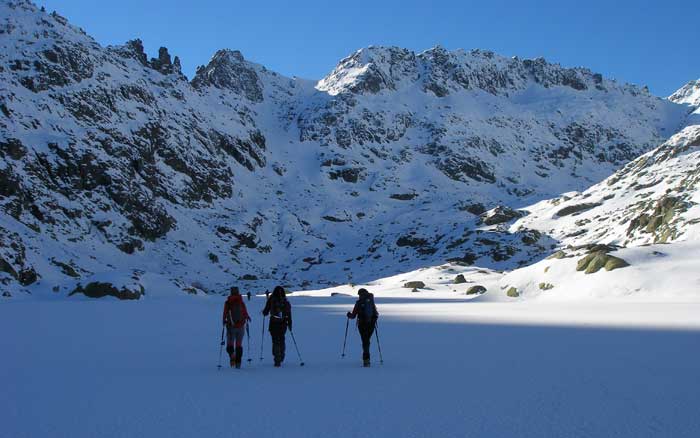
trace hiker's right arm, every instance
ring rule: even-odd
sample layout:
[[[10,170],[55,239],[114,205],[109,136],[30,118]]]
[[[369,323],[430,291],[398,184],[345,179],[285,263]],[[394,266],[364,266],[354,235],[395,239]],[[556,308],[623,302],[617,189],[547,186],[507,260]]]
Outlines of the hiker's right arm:
[[[264,308],[262,312],[263,315],[266,316],[269,314],[270,310],[270,300],[269,297]]]
[[[357,315],[359,310],[358,307],[358,303],[356,303],[353,308],[352,312],[348,312],[346,316],[350,319],[355,319]]]

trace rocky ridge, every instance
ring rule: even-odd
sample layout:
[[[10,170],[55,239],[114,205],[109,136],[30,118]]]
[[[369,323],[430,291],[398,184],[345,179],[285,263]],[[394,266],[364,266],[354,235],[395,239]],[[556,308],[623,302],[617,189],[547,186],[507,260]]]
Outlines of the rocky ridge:
[[[120,272],[131,281],[157,275],[159,287],[196,292],[216,292],[235,281],[256,289],[279,283],[298,288],[370,279],[447,261],[502,269],[523,265],[548,255],[557,241],[533,228],[509,229],[515,216],[489,224],[494,208],[500,214],[567,191],[584,189],[653,147],[687,123],[687,106],[652,96],[645,88],[618,83],[582,68],[568,69],[542,60],[508,59],[486,51],[447,51],[439,47],[419,53],[392,47],[366,47],[340,62],[331,74],[317,82],[285,77],[246,60],[240,52],[220,49],[190,82],[181,74],[179,59],[163,48],[150,61],[138,39],[119,46],[103,47],[60,15],[43,11],[28,1],[4,0],[0,3],[0,194],[0,284],[15,295],[48,287],[62,294]]]

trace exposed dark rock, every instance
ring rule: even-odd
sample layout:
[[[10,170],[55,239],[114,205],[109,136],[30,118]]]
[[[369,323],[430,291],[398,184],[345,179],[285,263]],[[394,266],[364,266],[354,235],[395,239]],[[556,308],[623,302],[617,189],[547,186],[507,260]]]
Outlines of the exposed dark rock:
[[[425,283],[421,281],[410,281],[405,283],[404,283],[403,287],[405,288],[414,289],[421,289],[426,287]]]
[[[652,211],[643,213],[631,220],[626,231],[628,236],[632,236],[636,232],[649,233],[655,236],[654,243],[665,243],[676,238],[678,234],[674,221],[679,214],[687,210],[689,204],[677,197],[671,196],[664,196],[655,203]]]
[[[494,225],[505,223],[524,216],[525,213],[518,211],[506,206],[499,206],[481,215],[482,221],[484,224],[489,226]]]
[[[60,268],[63,274],[70,277],[76,278],[80,277],[80,274],[76,271],[74,267],[69,264],[58,261],[58,260],[53,259],[52,258],[51,263]]]
[[[602,268],[608,271],[629,266],[629,263],[622,259],[608,254],[602,251],[597,251],[589,254],[578,261],[576,271],[585,271],[586,274],[596,273]]]
[[[339,222],[337,223],[344,222],[348,222],[352,220],[349,218],[340,218],[328,215],[321,217],[325,220],[331,222]]]
[[[127,240],[118,244],[117,247],[123,252],[127,254],[132,254],[136,251],[142,251],[144,248],[144,243],[140,240],[131,238]]]
[[[242,55],[239,51],[224,50],[219,50],[215,54],[207,66],[200,66],[197,70],[196,74],[192,81],[193,87],[200,89],[209,86],[230,90],[240,94],[253,102],[261,102],[263,98],[262,84],[255,71],[244,59]]]
[[[81,293],[90,298],[101,298],[107,296],[112,296],[122,300],[139,300],[145,293],[143,286],[139,286],[139,290],[131,290],[125,287],[118,289],[110,283],[106,282],[91,282],[83,288],[80,284],[72,291],[68,294],[70,296]]]
[[[405,201],[409,201],[414,199],[419,196],[418,195],[417,193],[411,193],[407,194],[394,194],[390,195],[391,200],[392,199]]]
[[[30,285],[34,283],[38,280],[38,275],[34,269],[30,267],[22,270],[18,273],[18,280],[21,285],[26,286]]]
[[[352,183],[357,183],[364,169],[358,168],[345,168],[347,169],[335,170],[329,172],[329,177],[332,181],[340,178],[347,182]]]
[[[466,252],[464,256],[458,257],[448,258],[448,262],[454,263],[463,266],[472,266],[478,257],[477,255],[471,252]]]
[[[139,61],[142,65],[147,66],[148,64],[147,55],[146,55],[142,41],[139,39],[135,39],[126,42],[125,47],[127,50],[120,52],[125,56],[131,57]]]
[[[480,203],[472,203],[474,204],[470,204],[463,206],[462,206],[458,209],[465,211],[466,211],[474,215],[478,216],[486,212],[486,209],[484,205]]]
[[[1,257],[0,258],[0,272],[4,272],[7,273],[16,279],[18,278],[18,274],[12,266],[11,264],[6,261]]]
[[[447,176],[456,181],[466,182],[469,179],[479,182],[496,183],[496,178],[492,166],[481,160],[475,157],[454,156],[435,161],[435,166]]]
[[[0,157],[7,156],[14,160],[19,160],[23,158],[27,153],[27,149],[20,140],[14,138],[10,138],[4,142],[0,141]]]
[[[691,140],[687,143],[687,146],[694,147],[700,146],[700,135],[698,135],[698,136]]]
[[[529,245],[534,245],[538,242],[542,235],[539,231],[530,229],[528,229],[521,232],[521,240],[524,244]]]
[[[468,295],[479,295],[487,292],[487,290],[484,286],[478,285],[474,285],[469,288],[466,293]]]
[[[568,206],[561,209],[555,214],[561,217],[571,215],[575,215],[602,205],[603,204],[598,202],[596,203],[584,203],[573,205]]]
[[[413,237],[415,236],[402,236],[397,239],[396,245],[400,247],[411,247],[418,248],[426,246],[428,243],[427,239],[423,238]]]
[[[454,280],[454,284],[462,284],[467,282],[463,274],[460,274],[456,276]]]

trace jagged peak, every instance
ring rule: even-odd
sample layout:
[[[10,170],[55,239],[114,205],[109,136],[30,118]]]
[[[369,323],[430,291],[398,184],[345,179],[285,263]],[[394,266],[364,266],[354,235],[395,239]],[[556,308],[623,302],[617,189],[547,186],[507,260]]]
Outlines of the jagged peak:
[[[335,95],[343,93],[364,94],[376,94],[385,89],[394,90],[401,86],[419,83],[424,91],[443,98],[455,90],[480,88],[492,94],[507,94],[535,83],[545,87],[564,86],[580,91],[592,88],[604,91],[613,83],[604,81],[602,75],[581,67],[569,68],[548,61],[541,57],[532,59],[508,58],[489,50],[477,49],[468,50],[460,49],[450,51],[440,44],[417,54],[410,50],[394,46],[371,46],[360,49],[340,61],[330,74],[317,83],[317,89]],[[645,93],[645,88],[630,86],[628,90],[634,93]]]
[[[110,46],[106,49],[124,58],[129,58],[137,60],[141,65],[155,70],[165,75],[174,74],[184,78],[184,76],[181,71],[181,64],[178,55],[171,59],[171,55],[166,47],[160,47],[158,53],[158,57],[149,59],[144,49],[143,41],[137,38],[127,41],[124,45],[118,46]]]
[[[349,56],[341,60],[330,74],[317,83],[316,88],[334,95],[346,92],[375,94],[385,89],[396,89],[398,83],[407,78],[417,77],[416,62],[416,56],[413,51],[395,46],[376,46],[372,45],[358,50]]]
[[[191,83],[194,88],[199,89],[210,87],[229,90],[241,95],[254,102],[261,102],[263,98],[263,85],[258,75],[259,65],[246,61],[240,50],[222,49],[214,53],[207,66],[199,66]]]
[[[687,104],[696,107],[700,107],[700,79],[690,81],[671,95],[668,99],[674,103],[683,104]]]
[[[0,4],[7,7],[15,9],[18,8],[22,8],[26,10],[35,11],[40,10],[37,6],[33,1],[29,0],[0,0]],[[43,6],[42,9],[43,11]]]
[[[92,44],[96,44],[93,38],[87,35],[83,29],[70,23],[68,19],[64,17],[55,11],[47,12],[44,6],[38,7],[35,3],[30,0],[0,0],[0,20],[13,24],[8,29],[6,33],[12,33],[17,30],[28,32],[36,31],[37,26],[53,32],[54,36],[58,33],[54,30],[61,29],[69,30],[69,32],[63,32],[62,38],[76,41],[85,42],[86,38]]]
[[[245,58],[239,50],[225,49],[217,50],[210,60],[208,65],[217,64],[236,64],[245,62]]]

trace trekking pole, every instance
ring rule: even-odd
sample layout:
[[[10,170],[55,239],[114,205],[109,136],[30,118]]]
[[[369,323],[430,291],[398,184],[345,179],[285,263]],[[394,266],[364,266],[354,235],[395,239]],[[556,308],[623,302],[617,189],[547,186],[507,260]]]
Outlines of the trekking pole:
[[[344,358],[345,356],[346,343],[347,339],[349,323],[350,318],[346,318],[346,323],[344,340],[342,354],[341,353],[341,358]]]
[[[378,331],[378,325],[376,321],[375,322],[375,334],[376,336],[378,349],[380,357],[380,364],[384,365],[383,364],[383,360],[382,353]]]
[[[298,348],[297,343],[294,336],[293,331],[290,330],[290,331],[296,351],[300,361],[300,366],[302,366],[302,368],[305,364],[303,361]]]
[[[249,324],[250,323],[246,322],[246,331],[248,343],[248,358],[247,360],[249,363],[252,362],[251,354],[250,337]]]
[[[217,369],[218,367],[219,371],[222,367],[221,363],[223,347],[224,345],[224,332],[225,328],[223,326],[222,328],[220,345],[219,358]]]
[[[260,357],[260,361],[264,360],[263,359],[263,355],[264,337],[264,333],[265,319],[266,317],[264,315],[262,322],[261,341]]]

